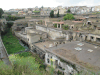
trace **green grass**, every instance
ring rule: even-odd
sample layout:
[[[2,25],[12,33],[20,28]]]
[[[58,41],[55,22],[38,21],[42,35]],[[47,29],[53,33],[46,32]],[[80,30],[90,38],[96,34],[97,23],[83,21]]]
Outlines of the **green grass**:
[[[21,51],[22,49],[22,51],[26,49],[19,44],[19,40],[14,36],[12,34],[11,29],[8,29],[8,32],[4,35],[2,37],[3,42],[5,46],[8,53],[9,54],[15,53]]]
[[[46,69],[42,68],[41,70],[40,65],[42,64],[40,64],[36,61],[36,57],[33,57],[31,53],[27,52],[25,52],[20,54],[14,55],[9,56],[9,58],[12,63],[12,69],[8,69],[10,68],[2,62],[0,60],[0,75],[50,75],[50,73],[44,70]]]

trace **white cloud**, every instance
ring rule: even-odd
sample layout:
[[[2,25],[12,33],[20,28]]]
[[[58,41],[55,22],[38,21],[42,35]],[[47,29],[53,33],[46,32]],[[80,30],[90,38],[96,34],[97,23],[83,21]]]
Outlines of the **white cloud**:
[[[73,0],[75,1],[69,0],[1,0],[0,3],[1,1],[0,8],[6,9],[19,8],[31,8],[36,6],[41,7],[41,6],[48,7],[56,7],[60,5],[65,6],[91,6],[100,5],[100,2],[95,3],[94,4],[95,0],[83,0],[85,1],[79,0],[81,1],[77,0]]]
[[[100,2],[95,3],[95,0],[85,0],[80,2],[76,5],[81,6],[95,6],[100,5]]]
[[[94,0],[89,1],[91,0],[85,0],[78,3],[79,6],[93,6],[94,4]]]
[[[63,1],[62,3],[58,2],[55,0],[2,0],[1,3],[3,4],[0,4],[0,7],[4,9],[18,8],[24,8],[35,7],[36,6],[41,7],[43,5],[45,7],[55,7],[61,5],[63,5]]]

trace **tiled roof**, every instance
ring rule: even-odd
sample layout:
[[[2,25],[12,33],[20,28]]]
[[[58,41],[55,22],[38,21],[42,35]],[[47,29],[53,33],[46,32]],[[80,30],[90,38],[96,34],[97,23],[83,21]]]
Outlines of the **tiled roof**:
[[[82,23],[82,21],[73,21],[71,22],[78,23]]]
[[[64,24],[64,22],[52,22],[55,23],[60,24]]]

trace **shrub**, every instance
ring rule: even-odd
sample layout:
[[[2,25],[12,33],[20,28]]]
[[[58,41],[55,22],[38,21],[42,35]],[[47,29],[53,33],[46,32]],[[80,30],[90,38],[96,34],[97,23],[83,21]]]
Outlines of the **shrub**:
[[[54,24],[54,27],[57,28],[57,24]]]
[[[75,19],[73,15],[72,14],[68,14],[67,12],[66,17],[65,15],[63,19],[66,20],[71,20]]]
[[[28,55],[25,53],[22,54],[26,54],[27,55],[24,55],[28,57],[23,57],[23,56],[21,53],[22,56],[19,56],[19,54],[17,55],[13,55],[9,56],[9,58],[12,63],[12,69],[9,69],[9,66],[5,65],[4,63],[0,61],[0,75],[49,75],[51,74],[47,72],[43,69],[38,68],[40,67],[40,64],[36,62],[35,57],[33,57],[29,55]]]
[[[54,13],[53,9],[50,13],[50,17],[53,18],[54,17]]]
[[[69,26],[67,25],[63,25],[63,29],[66,30],[70,29],[69,28]]]

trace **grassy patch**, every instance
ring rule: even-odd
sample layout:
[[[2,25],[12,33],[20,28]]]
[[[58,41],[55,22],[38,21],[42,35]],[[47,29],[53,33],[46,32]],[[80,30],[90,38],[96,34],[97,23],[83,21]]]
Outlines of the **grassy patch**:
[[[19,44],[19,40],[14,36],[12,34],[11,29],[8,29],[8,32],[4,35],[2,37],[3,42],[5,46],[8,53],[9,54],[15,53],[21,51],[22,49],[22,51],[26,49]]]
[[[10,62],[11,60],[13,67],[12,65],[12,69],[6,68],[9,66],[5,66],[2,62],[0,62],[0,75],[50,75],[50,73],[46,72],[46,71],[39,68],[41,64],[37,63],[36,59],[34,58],[36,57],[32,57],[31,54],[32,53],[26,52],[25,52],[21,54],[13,55],[9,56]],[[23,56],[24,54],[24,58]],[[3,64],[4,66],[2,66]]]
[[[32,54],[28,52],[22,52],[24,53],[20,53],[19,56],[22,57],[32,56]]]

